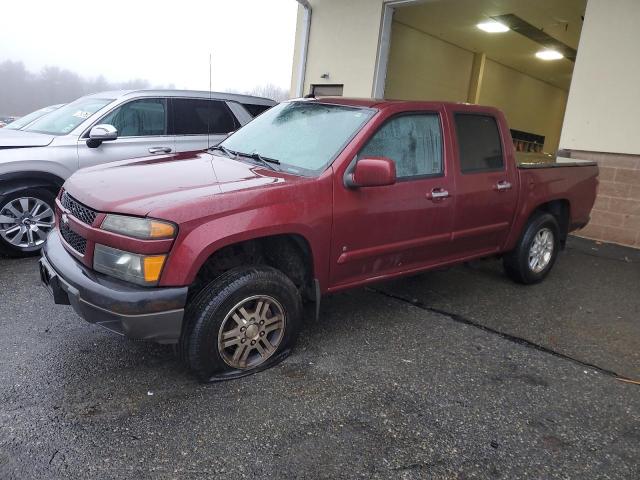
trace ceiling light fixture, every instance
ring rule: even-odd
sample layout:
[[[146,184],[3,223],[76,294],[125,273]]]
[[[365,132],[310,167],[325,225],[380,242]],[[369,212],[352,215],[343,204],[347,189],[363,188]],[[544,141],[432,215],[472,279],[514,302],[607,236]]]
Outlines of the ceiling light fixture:
[[[546,49],[537,52],[536,57],[542,60],[549,61],[554,60],[558,60],[564,58],[564,57],[561,53],[556,50],[550,49]]]
[[[510,30],[507,26],[499,22],[492,20],[488,21],[477,24],[477,28],[489,33],[502,33],[506,32]]]

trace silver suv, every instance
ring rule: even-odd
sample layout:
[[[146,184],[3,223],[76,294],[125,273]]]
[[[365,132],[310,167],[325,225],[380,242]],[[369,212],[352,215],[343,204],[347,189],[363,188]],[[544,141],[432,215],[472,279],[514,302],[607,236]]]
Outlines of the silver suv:
[[[22,130],[14,130],[0,135],[0,254],[11,256],[22,256],[39,250],[54,225],[54,199],[64,180],[78,169],[104,163],[144,156],[171,154],[205,149],[218,143],[230,133],[248,122],[256,115],[276,104],[273,100],[243,95],[191,91],[159,90],[107,92],[85,96],[41,117]]]

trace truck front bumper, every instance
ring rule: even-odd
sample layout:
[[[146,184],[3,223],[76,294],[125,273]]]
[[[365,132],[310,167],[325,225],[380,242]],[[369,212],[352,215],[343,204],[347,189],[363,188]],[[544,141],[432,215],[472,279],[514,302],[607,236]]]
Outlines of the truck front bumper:
[[[61,242],[58,230],[54,229],[48,237],[39,263],[41,282],[52,295],[56,304],[71,305],[78,314],[90,323],[94,323],[114,332],[134,339],[149,340],[161,343],[176,343],[180,336],[188,287],[148,288],[136,286],[93,271],[81,264],[66,251]]]

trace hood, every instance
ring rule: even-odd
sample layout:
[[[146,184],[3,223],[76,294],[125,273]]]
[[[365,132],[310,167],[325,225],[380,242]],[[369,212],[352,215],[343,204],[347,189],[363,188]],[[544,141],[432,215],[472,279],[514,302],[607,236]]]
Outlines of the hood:
[[[64,187],[73,197],[90,207],[99,211],[144,216],[154,210],[169,209],[179,206],[197,203],[217,195],[255,188],[284,184],[289,176],[261,167],[204,152],[181,154],[130,160],[80,170],[68,179]]]
[[[16,148],[40,147],[49,145],[53,140],[55,136],[53,135],[9,129],[0,129],[0,149]]]

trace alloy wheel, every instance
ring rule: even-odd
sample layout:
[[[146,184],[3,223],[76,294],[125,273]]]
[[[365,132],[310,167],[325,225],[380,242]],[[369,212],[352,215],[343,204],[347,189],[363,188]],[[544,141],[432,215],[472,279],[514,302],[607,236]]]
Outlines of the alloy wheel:
[[[40,199],[33,197],[21,197],[10,201],[0,208],[0,237],[12,246],[25,250],[38,248],[45,242],[47,235],[55,225],[55,218],[53,210],[47,203]]]
[[[221,325],[218,336],[218,351],[225,362],[231,367],[237,369],[250,369],[261,365],[275,353],[284,336],[286,321],[286,317],[282,305],[272,297],[263,295],[257,295],[244,299],[230,310]]]
[[[553,256],[553,252],[555,244],[554,233],[548,228],[542,228],[535,235],[529,252],[528,261],[530,270],[535,273],[540,273],[548,266]]]

